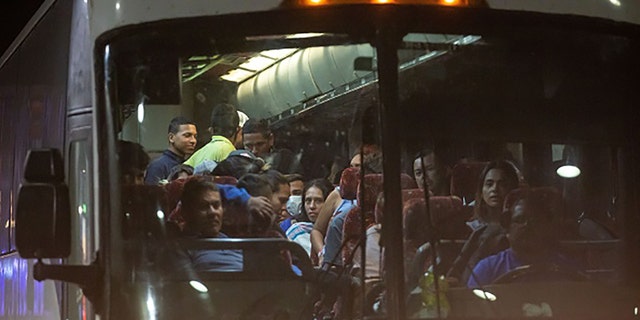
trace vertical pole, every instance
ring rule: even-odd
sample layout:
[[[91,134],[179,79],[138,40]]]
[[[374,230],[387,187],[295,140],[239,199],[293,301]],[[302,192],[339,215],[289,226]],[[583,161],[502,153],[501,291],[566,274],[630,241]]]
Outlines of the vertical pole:
[[[399,142],[400,114],[398,107],[398,64],[397,47],[399,36],[394,28],[388,24],[381,24],[385,26],[377,31],[377,43],[378,65],[381,105],[379,121],[382,129],[383,162],[385,203],[385,212],[401,212],[400,169],[400,146]],[[385,280],[387,285],[388,309],[388,319],[405,319],[405,302],[403,250],[402,219],[402,214],[385,214],[383,218],[383,245],[387,248],[384,252],[385,264]]]

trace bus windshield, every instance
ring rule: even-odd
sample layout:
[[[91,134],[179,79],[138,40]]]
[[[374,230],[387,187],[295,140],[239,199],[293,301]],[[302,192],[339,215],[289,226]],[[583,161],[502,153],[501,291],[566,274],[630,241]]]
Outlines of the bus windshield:
[[[630,256],[638,252],[628,248],[630,220],[637,219],[637,187],[631,179],[637,147],[632,122],[639,95],[632,84],[637,72],[638,44],[628,37],[592,31],[533,27],[511,32],[416,23],[401,30],[387,31],[364,26],[349,30],[323,24],[307,30],[296,25],[273,32],[243,28],[223,34],[219,27],[231,19],[197,18],[146,26],[104,40],[104,121],[103,140],[114,142],[115,157],[99,146],[101,157],[118,163],[111,175],[115,180],[108,199],[114,205],[109,220],[112,272],[123,294],[122,314],[162,318],[312,318],[326,315],[344,319],[403,314],[408,318],[466,317],[507,318],[531,316],[588,317],[630,316],[638,300],[628,292]]]

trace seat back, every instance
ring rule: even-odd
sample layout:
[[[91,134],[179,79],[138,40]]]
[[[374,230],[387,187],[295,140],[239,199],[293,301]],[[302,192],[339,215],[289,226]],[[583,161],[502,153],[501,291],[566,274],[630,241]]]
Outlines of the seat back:
[[[464,205],[465,205],[471,202],[475,199],[475,194],[479,179],[480,174],[488,162],[466,162],[456,164],[452,169],[450,189],[451,194],[459,197]]]
[[[348,200],[352,200],[356,199],[357,195],[357,190],[360,178],[360,173],[359,169],[354,167],[350,167],[345,169],[342,173],[340,181],[340,194],[343,199]]]

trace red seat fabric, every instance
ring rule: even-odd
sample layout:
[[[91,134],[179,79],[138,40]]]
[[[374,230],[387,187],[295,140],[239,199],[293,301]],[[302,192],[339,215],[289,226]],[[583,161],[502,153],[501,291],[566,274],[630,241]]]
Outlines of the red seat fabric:
[[[340,194],[343,199],[348,200],[352,200],[356,199],[357,195],[357,190],[360,178],[360,173],[359,169],[354,167],[346,168],[342,173],[340,181]]]
[[[414,179],[409,175],[405,173],[401,173],[400,181],[401,187],[401,189],[413,189],[418,188],[418,187]]]
[[[402,190],[402,195],[403,207],[408,200],[417,198],[418,199],[423,199],[425,195],[423,190],[421,189],[416,188],[412,189],[408,189]]]

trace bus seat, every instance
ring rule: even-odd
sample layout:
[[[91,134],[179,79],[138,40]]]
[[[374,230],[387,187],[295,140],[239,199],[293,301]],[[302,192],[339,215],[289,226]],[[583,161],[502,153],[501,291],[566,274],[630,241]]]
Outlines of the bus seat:
[[[358,206],[350,210],[346,215],[343,227],[343,239],[344,247],[342,251],[343,261],[346,265],[351,264],[352,252],[361,238],[361,216],[364,216],[365,222],[365,227],[368,228],[375,223],[375,207],[378,195],[383,189],[383,174],[365,174],[363,183],[358,184],[358,190],[357,194]]]
[[[359,169],[354,167],[350,167],[345,169],[342,173],[340,181],[340,194],[343,199],[348,200],[352,200],[356,199],[357,193],[357,188],[359,183],[360,177]]]
[[[405,203],[411,199],[420,199],[424,198],[424,191],[421,189],[415,188],[411,188],[413,189],[406,189],[402,190],[402,193],[403,207]]]
[[[468,207],[462,205],[461,199],[455,196],[431,196],[429,201],[432,219],[436,232],[435,236],[443,243],[459,242],[464,243],[464,239],[468,236],[470,230],[465,223],[469,218],[471,213]],[[428,241],[430,236],[427,232],[427,216],[424,198],[414,198],[406,201],[403,210],[405,265],[407,266],[416,264],[414,260],[420,246],[424,245]],[[440,246],[439,251],[440,264],[445,271],[456,257],[461,246],[455,245]]]
[[[488,162],[466,162],[457,164],[452,168],[450,190],[451,194],[460,197],[465,206],[474,200],[480,174]]]
[[[400,178],[401,189],[413,189],[417,188],[417,185],[414,179],[409,175],[405,173],[401,173],[401,180]]]

